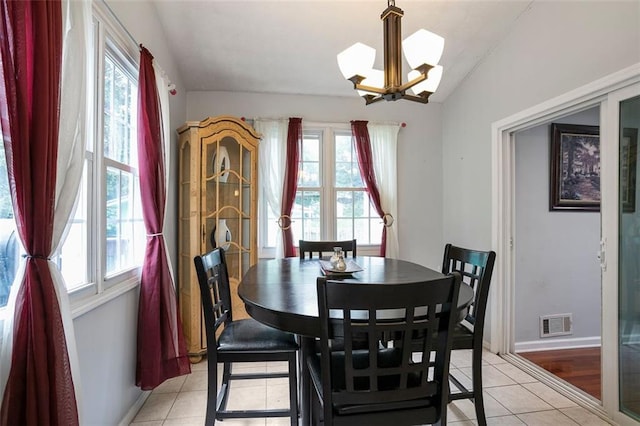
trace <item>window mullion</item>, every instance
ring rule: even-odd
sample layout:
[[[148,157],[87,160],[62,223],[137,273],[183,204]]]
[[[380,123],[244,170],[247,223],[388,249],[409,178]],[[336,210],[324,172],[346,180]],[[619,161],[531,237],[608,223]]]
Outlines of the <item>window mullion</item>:
[[[106,211],[106,203],[104,197],[106,182],[103,178],[106,174],[106,165],[103,158],[104,146],[104,126],[105,84],[105,52],[106,38],[104,26],[101,21],[98,26],[98,37],[95,62],[96,66],[94,74],[96,79],[94,83],[96,96],[93,115],[96,124],[94,131],[92,183],[93,189],[93,196],[91,200],[91,222],[94,232],[90,232],[92,248],[89,257],[93,280],[96,284],[98,295],[104,290],[105,252],[102,242],[105,238],[106,222],[105,216],[98,213]]]
[[[323,157],[321,160],[321,169],[323,172],[323,182],[322,180],[324,198],[323,207],[323,218],[322,222],[323,226],[323,239],[328,240],[335,239],[336,231],[336,204],[335,200],[336,196],[335,179],[335,135],[332,128],[325,128],[323,132]]]

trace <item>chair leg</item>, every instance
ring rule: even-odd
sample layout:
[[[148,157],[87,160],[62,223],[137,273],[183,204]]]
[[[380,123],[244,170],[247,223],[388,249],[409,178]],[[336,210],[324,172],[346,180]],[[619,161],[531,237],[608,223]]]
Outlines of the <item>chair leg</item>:
[[[289,359],[288,363],[289,373],[289,388],[291,420],[291,426],[298,426],[298,399],[297,395],[298,391],[297,380],[297,363],[296,354],[294,353]]]
[[[472,371],[473,393],[473,397],[477,421],[479,426],[487,426],[486,417],[484,407],[482,380],[482,347],[473,349],[472,358]]]
[[[207,402],[205,422],[205,426],[215,426],[217,398],[218,393],[217,388],[217,363],[213,360],[207,359],[208,382],[207,391]]]
[[[226,361],[223,365],[223,369],[221,385],[221,389],[217,399],[217,411],[225,411],[228,400],[229,388],[229,382],[232,372],[232,363]]]

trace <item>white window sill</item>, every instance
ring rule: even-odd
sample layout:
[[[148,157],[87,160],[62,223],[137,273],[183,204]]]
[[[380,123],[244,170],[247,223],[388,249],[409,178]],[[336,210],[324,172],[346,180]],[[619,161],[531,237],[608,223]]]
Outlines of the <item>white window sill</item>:
[[[139,284],[139,277],[133,277],[100,293],[72,303],[71,312],[72,310],[72,318],[74,319],[89,312],[94,309],[136,288]]]

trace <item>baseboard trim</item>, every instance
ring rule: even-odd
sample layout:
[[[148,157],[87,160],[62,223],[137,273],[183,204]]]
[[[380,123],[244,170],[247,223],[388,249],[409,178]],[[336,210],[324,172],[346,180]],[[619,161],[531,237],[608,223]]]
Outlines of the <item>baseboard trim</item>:
[[[117,426],[126,426],[130,425],[133,421],[138,412],[141,408],[147,399],[151,395],[151,391],[142,391],[140,396],[131,407],[128,411],[125,416],[120,422]]]
[[[516,353],[525,352],[529,352],[551,350],[568,349],[592,347],[597,347],[601,346],[601,336],[592,336],[594,337],[555,339],[549,340],[549,339],[515,343],[514,348]]]

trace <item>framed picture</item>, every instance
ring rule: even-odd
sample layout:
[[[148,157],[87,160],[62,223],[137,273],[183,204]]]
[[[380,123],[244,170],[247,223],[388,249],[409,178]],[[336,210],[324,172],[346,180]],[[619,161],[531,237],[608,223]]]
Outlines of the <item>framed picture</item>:
[[[620,176],[620,200],[622,207],[624,213],[631,213],[635,212],[636,191],[636,172],[637,150],[637,141],[638,129],[634,128],[624,128],[620,142],[620,166],[619,170]]]
[[[550,211],[600,211],[600,150],[599,127],[580,125],[551,123],[550,175]]]

